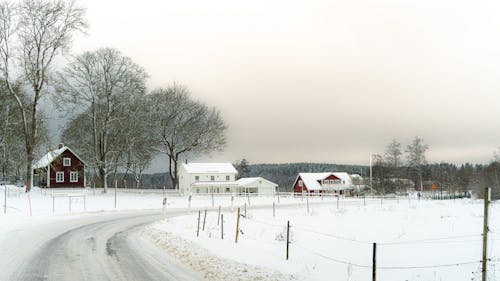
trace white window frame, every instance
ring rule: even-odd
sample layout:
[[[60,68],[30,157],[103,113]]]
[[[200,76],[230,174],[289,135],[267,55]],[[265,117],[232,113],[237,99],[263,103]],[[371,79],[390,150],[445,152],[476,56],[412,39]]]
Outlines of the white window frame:
[[[303,187],[303,181],[301,180],[300,179],[298,185],[299,183],[299,187]]]
[[[228,175],[226,175],[226,181],[230,181],[230,176]]]
[[[78,172],[76,171],[71,171],[70,174],[70,182],[73,183],[77,183],[78,181]]]
[[[215,176],[210,176],[210,180],[213,181],[215,180]]]
[[[195,181],[199,181],[199,176],[195,176]]]
[[[71,158],[67,157],[64,157],[63,160],[63,166],[67,167],[71,166]]]
[[[56,183],[64,183],[64,172],[56,172]]]

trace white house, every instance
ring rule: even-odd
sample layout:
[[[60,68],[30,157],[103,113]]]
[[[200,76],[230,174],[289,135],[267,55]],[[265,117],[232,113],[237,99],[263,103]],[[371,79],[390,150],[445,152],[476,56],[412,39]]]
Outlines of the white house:
[[[187,163],[181,165],[179,171],[179,190],[184,194],[188,194],[227,193],[257,193],[263,195],[273,195],[278,185],[260,177],[236,179],[237,171],[231,163]]]
[[[180,165],[179,176],[179,189],[183,194],[198,193],[209,193],[213,192],[215,193],[230,192],[232,186],[235,185],[236,176],[238,172],[231,163],[189,163]]]

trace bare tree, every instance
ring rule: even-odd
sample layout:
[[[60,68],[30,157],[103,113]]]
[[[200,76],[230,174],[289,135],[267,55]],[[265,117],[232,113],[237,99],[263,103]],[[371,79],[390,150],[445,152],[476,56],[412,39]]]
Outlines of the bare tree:
[[[150,120],[148,120],[149,114],[147,111],[147,101],[141,96],[137,96],[132,100],[125,118],[125,123],[127,124],[124,128],[124,134],[121,145],[123,153],[121,162],[125,172],[123,179],[126,179],[129,172],[132,172],[135,182],[135,187],[139,188],[143,172],[150,164],[154,157],[156,152],[154,148],[156,143],[152,133],[149,129],[149,124]]]
[[[6,2],[0,2],[0,57],[2,61],[0,68],[8,92],[15,100],[21,116],[26,154],[26,177],[29,182],[29,189],[32,185],[32,165],[35,150],[39,136],[38,126],[40,117],[38,109],[40,99],[46,94],[50,92],[48,85],[51,81],[51,66],[56,55],[69,49],[72,34],[77,31],[84,31],[87,26],[84,16],[84,9],[77,7],[74,3],[61,0],[52,1],[48,0],[26,0],[17,4]],[[22,95],[14,87],[15,83],[20,83],[30,91],[30,99],[23,99]]]
[[[181,158],[194,154],[207,153],[223,149],[226,143],[225,132],[227,128],[219,112],[216,108],[212,108],[200,102],[194,101],[189,97],[189,93],[186,87],[174,84],[166,88],[161,88],[152,92],[149,96],[152,130],[158,143],[157,150],[166,154],[169,158],[169,174],[174,189],[178,189],[178,165]]]
[[[86,142],[78,146],[88,146],[82,149],[88,151],[91,156],[89,162],[95,168],[102,185],[107,193],[107,176],[111,173],[116,174],[116,167],[124,152],[123,140],[126,136],[131,104],[136,100],[140,100],[145,94],[145,80],[147,76],[143,68],[134,63],[131,59],[122,55],[119,51],[109,48],[105,48],[92,52],[87,52],[76,57],[59,75],[58,93],[60,93],[59,100],[67,102],[85,110],[82,116],[77,117],[81,120],[83,119],[89,128],[87,133],[92,137]],[[74,127],[78,125],[73,123]]]
[[[386,149],[384,154],[386,163],[390,166],[395,167],[400,167],[402,164],[402,155],[403,153],[401,147],[401,143],[400,143],[395,139],[393,139],[392,142],[387,145]]]
[[[425,153],[428,149],[428,145],[424,143],[422,139],[416,136],[412,142],[412,143],[408,145],[406,150],[407,156],[408,165],[411,170],[415,172],[418,177],[419,182],[421,191],[423,191],[423,181],[422,179],[423,167],[426,163]]]

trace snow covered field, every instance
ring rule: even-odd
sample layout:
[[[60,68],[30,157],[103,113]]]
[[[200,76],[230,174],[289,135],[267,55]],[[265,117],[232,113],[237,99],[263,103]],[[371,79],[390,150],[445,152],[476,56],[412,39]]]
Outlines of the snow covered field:
[[[312,198],[306,199],[287,196],[275,197],[242,197],[220,196],[193,196],[190,202],[188,197],[168,193],[166,212],[177,212],[175,216],[154,224],[143,234],[151,237],[157,244],[209,280],[371,280],[373,242],[377,242],[377,280],[480,280],[480,269],[483,209],[482,200],[431,201],[411,199],[366,199],[366,206],[363,199]],[[112,188],[107,195],[91,189],[79,190],[42,190],[35,187],[29,195],[16,187],[9,186],[7,192],[7,213],[0,215],[0,240],[8,234],[48,222],[65,222],[72,218],[93,216],[95,212],[162,208],[163,195],[161,190],[155,191],[118,190],[116,198]],[[490,211],[491,230],[489,242],[490,280],[500,280],[500,227],[499,223],[500,205],[493,202]],[[236,210],[239,206],[243,216],[245,203],[247,208],[246,216],[241,218],[238,244],[234,243],[235,235]],[[286,222],[290,221],[291,243],[289,261],[285,260]],[[221,239],[221,223],[218,219],[218,206],[222,207],[224,218],[224,240]],[[198,224],[198,210],[202,210],[199,237],[195,234]],[[67,198],[66,194],[85,195],[85,200],[81,197]],[[2,186],[0,197],[3,205],[5,191]],[[208,207],[204,231],[203,226],[204,211]],[[188,215],[177,215],[184,210],[190,211]],[[274,201],[276,208],[274,217],[272,206]],[[53,192],[58,196],[53,200]]]
[[[236,213],[224,209],[224,240],[221,239],[221,228],[217,211],[209,211],[206,218],[205,231],[201,230],[205,212],[201,212],[200,232],[197,238],[198,212],[168,219],[153,226],[158,232],[157,237],[164,237],[163,243],[167,243],[174,237],[182,237],[184,251],[198,251],[200,246],[212,254],[224,258],[218,262],[227,265],[225,271],[237,271],[230,268],[231,260],[286,274],[300,280],[371,280],[373,242],[377,242],[377,280],[480,280],[483,210],[482,200],[466,200],[452,201],[390,201],[370,200],[365,207],[362,200],[352,200],[337,207],[335,202],[317,205],[310,204],[309,213],[306,206],[284,207],[278,205],[275,218],[271,209],[247,209],[247,217],[240,220],[239,242],[235,244],[235,229]],[[494,202],[491,206],[489,250],[490,264],[490,280],[500,280],[500,227],[499,223],[500,205]],[[291,222],[290,260],[285,260],[287,220]],[[189,241],[194,242],[196,246],[191,246]]]

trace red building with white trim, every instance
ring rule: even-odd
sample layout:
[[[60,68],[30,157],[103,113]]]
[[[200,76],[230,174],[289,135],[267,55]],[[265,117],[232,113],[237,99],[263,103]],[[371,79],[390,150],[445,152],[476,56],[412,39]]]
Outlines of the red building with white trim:
[[[85,187],[85,164],[72,150],[63,144],[59,144],[58,148],[49,152],[44,156],[33,166],[36,184],[41,187],[56,188],[60,187],[69,188],[80,188]]]
[[[341,195],[352,195],[354,192],[355,186],[350,175],[344,172],[326,172],[322,173],[299,173],[293,185],[293,193],[323,193],[327,192],[336,194]]]

